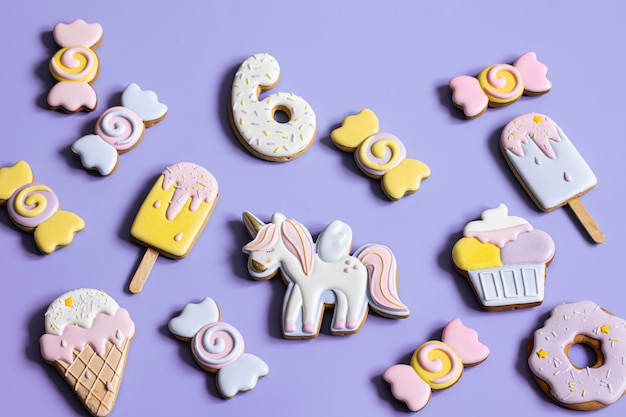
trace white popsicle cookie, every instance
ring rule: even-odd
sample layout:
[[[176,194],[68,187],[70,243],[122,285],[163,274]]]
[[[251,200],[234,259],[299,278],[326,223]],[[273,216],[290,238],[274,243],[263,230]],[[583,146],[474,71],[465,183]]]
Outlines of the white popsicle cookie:
[[[597,243],[604,242],[604,235],[577,197],[596,187],[597,180],[591,169],[570,140],[556,123],[546,115],[535,113],[528,113],[515,118],[504,127],[501,137],[500,144],[503,155],[517,178],[540,209],[544,211],[550,211],[567,204],[571,207],[593,240]]]

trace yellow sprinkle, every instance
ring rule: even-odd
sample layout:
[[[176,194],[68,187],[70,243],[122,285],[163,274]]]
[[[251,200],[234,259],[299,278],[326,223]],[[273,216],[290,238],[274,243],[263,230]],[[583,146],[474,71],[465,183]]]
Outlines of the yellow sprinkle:
[[[271,103],[271,99],[267,99],[267,104],[270,104]]]
[[[548,356],[548,352],[542,349],[540,349],[540,350],[536,352],[537,356],[542,359],[544,359]]]
[[[71,297],[69,297],[65,299],[65,305],[68,307],[72,307],[73,305],[73,298]]]
[[[242,118],[241,117],[239,121],[240,125],[243,125],[244,123],[244,119]]]
[[[241,106],[244,106],[245,101],[243,100],[241,100],[240,103]]]
[[[277,153],[280,149],[280,147],[276,147],[274,151],[273,152],[273,153]]]
[[[282,138],[285,139],[289,139],[289,136],[283,135]]]
[[[263,130],[263,134],[268,137],[269,137],[269,133],[265,130]]]
[[[287,97],[287,100],[290,101],[294,101],[292,97]]]
[[[300,140],[304,140],[303,134],[300,134]]]
[[[583,389],[582,393],[581,394],[581,395],[583,398],[586,394],[586,389]]]
[[[269,73],[266,73],[265,76],[269,79],[271,80],[272,78]]]
[[[604,324],[604,325],[600,327],[600,331],[605,334],[608,334],[610,332],[611,328],[606,324]]]
[[[197,184],[205,188],[207,188],[207,185],[199,181],[198,180]]]
[[[235,89],[236,88],[240,88],[240,85],[238,84],[234,84]]]
[[[302,119],[298,117],[299,118],[295,118],[294,121],[294,122],[298,122]]]
[[[250,83],[250,82],[249,78],[246,78],[246,84],[249,85]]]

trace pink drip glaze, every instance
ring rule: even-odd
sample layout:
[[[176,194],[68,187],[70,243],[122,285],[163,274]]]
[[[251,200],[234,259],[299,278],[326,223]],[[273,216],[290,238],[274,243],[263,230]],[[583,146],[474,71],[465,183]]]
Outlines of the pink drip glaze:
[[[173,221],[181,211],[190,197],[191,199],[189,209],[192,213],[199,209],[202,202],[211,203],[217,197],[218,191],[218,185],[216,180],[210,172],[201,166],[187,162],[183,162],[168,167],[162,174],[164,175],[163,184],[163,190],[167,190],[176,183],[176,188],[173,196],[165,215],[169,221]]]
[[[64,330],[62,335],[44,334],[40,339],[40,346],[42,355],[46,361],[52,362],[59,359],[71,364],[73,361],[73,350],[81,351],[86,344],[90,344],[98,354],[103,355],[106,347],[106,341],[108,340],[118,346],[122,343],[125,338],[132,338],[135,333],[135,326],[127,310],[120,308],[112,316],[105,313],[100,313],[94,318],[91,328],[84,328],[74,325],[67,326]],[[124,337],[115,337],[119,331]]]
[[[508,242],[516,239],[521,234],[533,230],[533,226],[528,223],[502,229],[482,231],[466,231],[464,236],[469,238],[474,237],[484,243],[491,243],[496,245],[501,248]]]
[[[538,148],[550,159],[556,159],[556,155],[554,150],[551,145],[550,141],[560,142],[561,140],[556,123],[546,116],[541,114],[531,113],[522,116],[510,122],[505,128],[501,140],[502,147],[510,151],[514,154],[520,157],[524,157],[524,152],[522,144],[528,144],[528,138],[532,139]]]

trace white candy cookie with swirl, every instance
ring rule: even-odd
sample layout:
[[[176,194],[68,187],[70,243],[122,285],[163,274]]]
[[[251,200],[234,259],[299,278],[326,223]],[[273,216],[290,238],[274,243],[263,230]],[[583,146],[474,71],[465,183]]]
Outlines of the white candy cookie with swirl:
[[[161,121],[167,115],[167,106],[159,102],[158,97],[153,91],[143,90],[135,83],[131,83],[125,89],[122,95],[122,106],[109,107],[97,120],[94,134],[84,136],[74,142],[71,148],[73,152],[81,158],[82,165],[87,169],[96,170],[102,175],[106,176],[112,174],[118,165],[119,154],[127,152],[135,148],[143,138],[145,129]]]
[[[171,319],[168,326],[173,335],[183,341],[191,342],[192,354],[197,363],[204,369],[212,373],[216,373],[216,382],[218,390],[223,397],[229,399],[235,396],[239,392],[249,391],[255,387],[258,380],[269,373],[269,368],[265,362],[256,356],[245,352],[245,346],[243,338],[239,331],[230,324],[220,321],[220,311],[215,301],[207,297],[202,302],[195,304],[188,304],[179,315]]]
[[[276,86],[280,77],[280,67],[275,58],[265,53],[252,55],[244,61],[235,75],[230,100],[230,118],[233,129],[243,146],[254,155],[265,160],[277,162],[288,161],[302,155],[312,144],[316,135],[317,126],[315,113],[311,107],[303,98],[290,93],[280,92],[269,95],[263,100],[259,100],[259,94]],[[278,113],[282,113],[283,118],[278,117]]]

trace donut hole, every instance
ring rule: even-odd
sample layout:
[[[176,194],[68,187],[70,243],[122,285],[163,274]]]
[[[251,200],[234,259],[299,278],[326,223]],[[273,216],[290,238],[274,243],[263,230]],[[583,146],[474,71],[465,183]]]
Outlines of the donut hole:
[[[273,113],[272,115],[274,120],[278,123],[284,124],[289,122],[291,119],[291,114],[290,110],[286,107],[282,106],[277,106],[277,107],[273,109]]]
[[[604,364],[604,357],[602,353],[600,341],[583,335],[577,335],[572,343],[566,347],[565,352],[572,365],[578,369],[593,368],[598,368]]]

